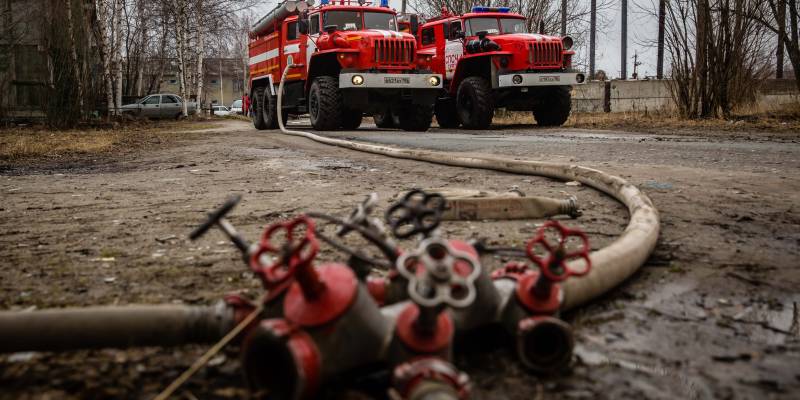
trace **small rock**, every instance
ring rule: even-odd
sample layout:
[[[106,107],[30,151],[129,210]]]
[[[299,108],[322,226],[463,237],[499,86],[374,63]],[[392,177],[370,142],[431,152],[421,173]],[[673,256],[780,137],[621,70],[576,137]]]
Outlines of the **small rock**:
[[[577,181],[568,181],[570,182],[566,182],[565,185],[570,186],[581,186],[581,183]]]

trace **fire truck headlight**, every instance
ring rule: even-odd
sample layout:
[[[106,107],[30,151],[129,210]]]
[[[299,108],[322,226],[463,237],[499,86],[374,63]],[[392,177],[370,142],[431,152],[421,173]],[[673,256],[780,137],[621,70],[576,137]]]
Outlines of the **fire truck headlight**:
[[[570,50],[572,47],[574,43],[574,39],[569,36],[565,36],[562,38],[562,42],[564,50]]]
[[[352,75],[351,81],[354,85],[358,86],[363,84],[364,83],[364,79],[363,76],[359,75],[354,75],[353,77]]]
[[[523,79],[521,75],[515,75],[512,77],[512,81],[513,83],[518,85],[522,83],[523,81]]]
[[[583,83],[585,80],[585,75],[580,73],[576,75],[576,82],[579,83]]]
[[[441,79],[437,76],[430,76],[428,79],[429,84],[434,87],[439,85],[441,81]]]

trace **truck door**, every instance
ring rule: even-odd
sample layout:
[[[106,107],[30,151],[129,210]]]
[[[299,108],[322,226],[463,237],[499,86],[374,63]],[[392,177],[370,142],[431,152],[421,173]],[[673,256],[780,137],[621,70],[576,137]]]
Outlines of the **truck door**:
[[[142,109],[141,116],[149,118],[160,118],[160,95],[152,95],[147,98],[142,104]]]
[[[452,79],[459,59],[463,56],[464,46],[461,38],[459,32],[463,32],[463,28],[460,20],[453,20],[444,24],[449,24],[447,29],[443,30],[446,37],[444,52],[445,56],[445,79],[449,80]]]
[[[296,63],[297,64],[303,64],[305,61],[302,56],[301,47],[301,37],[298,30],[298,22],[296,18],[293,20],[288,20],[288,22],[283,24],[284,31],[282,35],[283,39],[281,57],[281,65],[284,66]],[[295,80],[301,76],[302,74],[301,70],[296,68],[290,70],[287,74],[287,80]],[[280,72],[282,75],[282,69]]]
[[[305,36],[306,40],[305,58],[306,60],[306,72],[310,66],[310,59],[313,54],[317,49],[316,45],[316,41],[319,37],[321,30],[321,13],[312,14],[309,18],[309,32],[307,36]]]

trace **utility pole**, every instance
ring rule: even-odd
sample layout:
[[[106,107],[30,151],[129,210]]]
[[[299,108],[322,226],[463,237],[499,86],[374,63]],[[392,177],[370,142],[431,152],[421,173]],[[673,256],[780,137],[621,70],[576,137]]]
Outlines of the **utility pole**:
[[[666,4],[666,0],[659,0],[658,23],[658,33],[657,56],[657,79],[663,79],[664,46],[665,34],[665,22]]]
[[[595,78],[595,65],[596,31],[596,0],[591,0],[590,19],[590,41],[589,58],[590,56],[589,65],[590,63],[589,79],[592,80]]]
[[[402,0],[401,7],[401,14],[405,14],[406,12],[407,0]]]
[[[627,79],[627,13],[627,0],[622,0],[622,7],[621,30],[621,74],[620,79]]]
[[[786,30],[785,24],[786,0],[778,0],[778,8],[776,17],[778,24],[778,40],[776,54],[776,78],[781,80],[784,76],[784,40],[783,40]]]
[[[566,36],[567,32],[567,0],[561,0],[561,37]]]

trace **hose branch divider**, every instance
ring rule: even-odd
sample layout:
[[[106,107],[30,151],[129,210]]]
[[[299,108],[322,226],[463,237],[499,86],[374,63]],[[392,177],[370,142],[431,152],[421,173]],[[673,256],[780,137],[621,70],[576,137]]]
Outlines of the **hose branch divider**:
[[[448,166],[498,171],[524,175],[539,176],[566,181],[576,181],[605,193],[625,205],[630,213],[629,222],[623,233],[611,244],[589,254],[593,269],[585,276],[568,280],[563,285],[565,297],[562,309],[567,310],[586,303],[608,291],[630,277],[647,259],[656,246],[660,228],[659,214],[649,198],[634,185],[621,178],[599,170],[576,165],[524,160],[512,160],[503,157],[491,156],[461,155],[437,151],[414,149],[405,149],[325,137],[313,133],[286,129],[282,116],[282,95],[286,74],[293,65],[284,68],[277,95],[277,106],[279,127],[282,133],[306,138],[319,143],[388,157],[426,162]],[[584,268],[585,260],[574,260],[567,265],[579,271]]]

